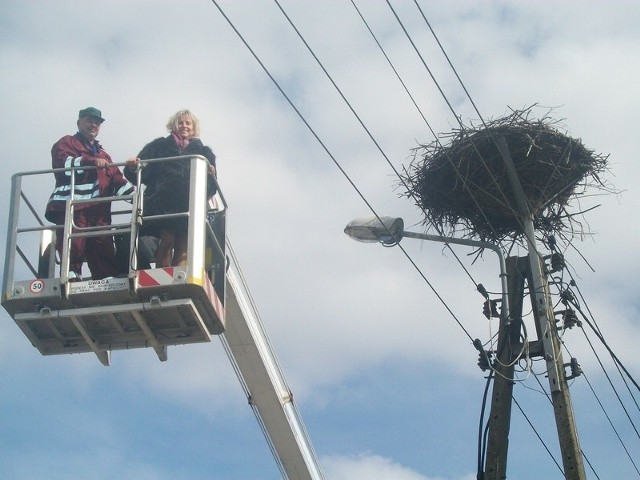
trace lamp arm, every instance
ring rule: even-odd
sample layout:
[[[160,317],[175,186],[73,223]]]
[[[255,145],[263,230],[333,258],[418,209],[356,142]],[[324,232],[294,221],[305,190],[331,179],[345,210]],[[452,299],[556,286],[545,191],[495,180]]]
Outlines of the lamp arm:
[[[420,239],[430,241],[434,241],[447,244],[456,244],[489,249],[493,251],[498,255],[500,266],[500,274],[502,294],[502,302],[503,308],[502,312],[504,321],[508,321],[509,317],[509,308],[507,292],[508,290],[507,284],[506,263],[503,252],[498,245],[488,242],[475,240],[441,236],[407,231],[402,231],[402,237]]]

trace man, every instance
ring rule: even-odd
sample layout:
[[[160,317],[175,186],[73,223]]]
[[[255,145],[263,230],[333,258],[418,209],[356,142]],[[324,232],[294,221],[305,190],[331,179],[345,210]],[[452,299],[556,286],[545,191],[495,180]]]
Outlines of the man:
[[[66,202],[73,196],[74,225],[79,228],[97,226],[107,226],[111,224],[111,202],[85,203],[81,201],[101,197],[132,194],[134,186],[126,180],[119,169],[112,165],[112,159],[96,139],[104,119],[100,110],[91,106],[80,110],[77,122],[78,132],[74,135],[67,135],[54,144],[51,151],[52,157],[52,167],[56,169],[62,168],[77,167],[73,170],[55,172],[56,185],[46,207],[45,218],[57,225],[64,225]],[[94,280],[117,275],[118,267],[114,261],[115,252],[112,235],[77,237],[71,240],[69,275],[70,282],[82,279],[82,262],[86,260]],[[56,249],[62,257],[63,230],[57,230]],[[75,181],[73,195],[71,191],[71,172],[75,172]],[[97,168],[86,169],[78,168],[84,166]]]

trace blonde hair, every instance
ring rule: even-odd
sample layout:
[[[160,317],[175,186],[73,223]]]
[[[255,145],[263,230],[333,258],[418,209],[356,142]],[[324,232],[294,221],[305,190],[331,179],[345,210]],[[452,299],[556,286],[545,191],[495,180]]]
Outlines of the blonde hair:
[[[177,130],[179,120],[183,117],[188,117],[192,121],[194,132],[193,138],[199,138],[200,134],[199,121],[191,111],[187,109],[185,109],[177,112],[171,116],[167,123],[166,128],[170,132]]]

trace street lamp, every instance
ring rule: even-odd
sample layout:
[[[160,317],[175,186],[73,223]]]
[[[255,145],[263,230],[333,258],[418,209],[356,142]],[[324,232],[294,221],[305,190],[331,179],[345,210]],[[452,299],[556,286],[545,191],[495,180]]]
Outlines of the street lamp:
[[[364,217],[353,219],[344,229],[345,234],[357,241],[368,243],[380,243],[386,246],[392,246],[397,244],[405,237],[439,242],[447,244],[457,244],[489,249],[495,252],[499,258],[502,296],[503,320],[508,321],[509,315],[507,292],[507,285],[506,262],[502,251],[499,246],[488,242],[427,234],[407,231],[404,230],[404,222],[402,218],[382,216]]]
[[[357,241],[368,243],[373,243],[378,242],[384,245],[394,245],[402,239],[404,231],[404,222],[402,218],[396,218],[385,216],[380,217],[367,217],[357,218],[353,220],[345,227],[344,231],[348,236]]]

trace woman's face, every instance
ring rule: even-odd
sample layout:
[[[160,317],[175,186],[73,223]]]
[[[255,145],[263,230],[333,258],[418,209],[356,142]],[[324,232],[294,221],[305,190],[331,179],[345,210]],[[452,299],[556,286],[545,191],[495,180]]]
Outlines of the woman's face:
[[[176,134],[183,139],[189,139],[193,137],[194,133],[194,126],[192,120],[187,116],[181,116],[177,123]]]

